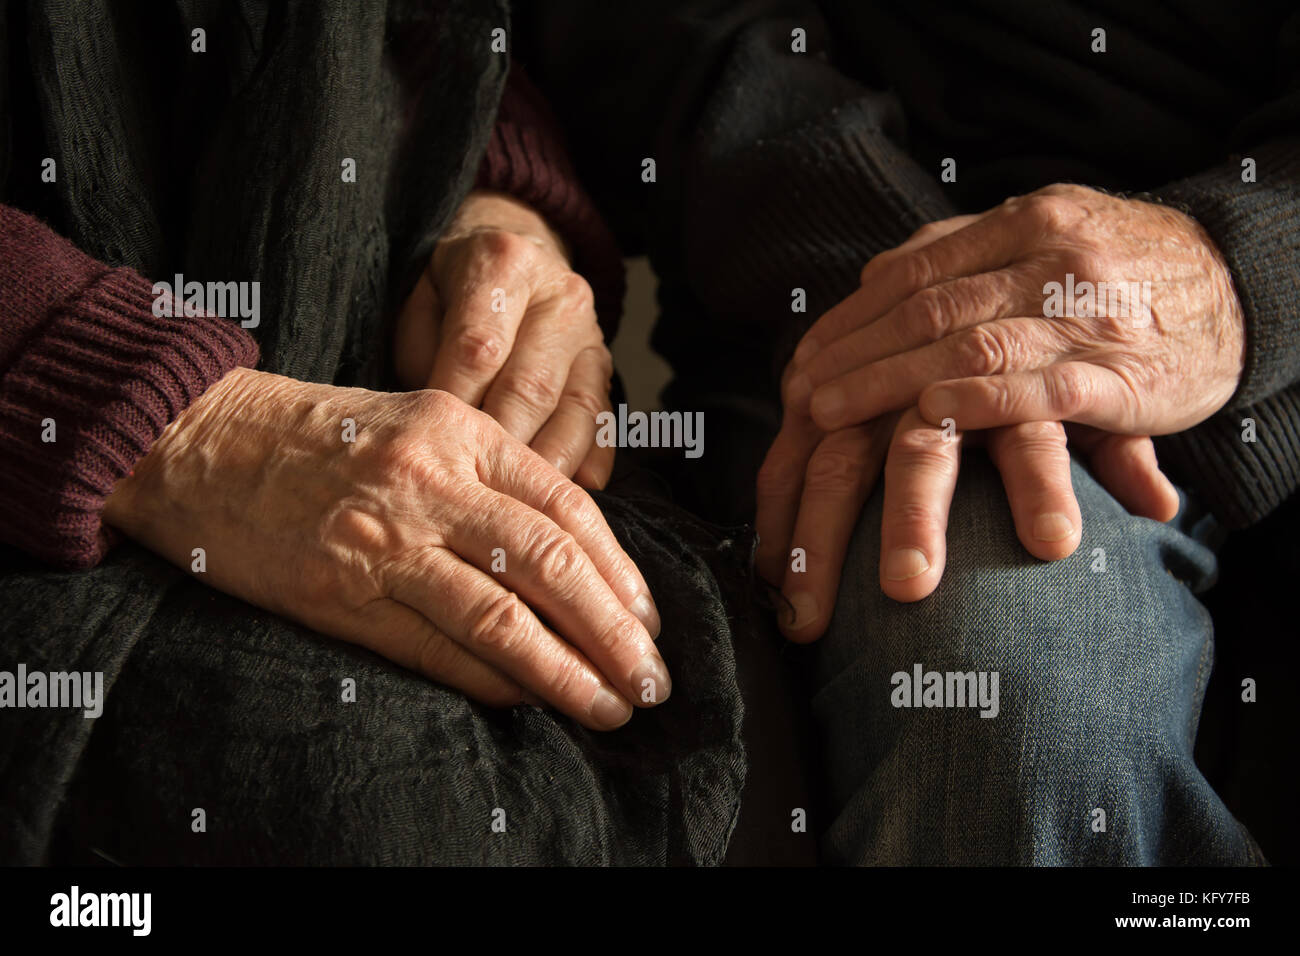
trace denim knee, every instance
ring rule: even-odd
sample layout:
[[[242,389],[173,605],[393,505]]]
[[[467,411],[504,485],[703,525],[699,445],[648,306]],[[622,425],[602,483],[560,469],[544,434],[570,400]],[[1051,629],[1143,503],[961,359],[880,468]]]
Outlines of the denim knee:
[[[832,624],[818,651],[818,687],[813,706],[823,728],[835,816],[829,841],[843,857],[864,862],[1144,862],[1189,852],[1234,823],[1192,763],[1196,721],[1212,660],[1212,622],[1192,592],[1212,580],[1214,555],[1175,528],[1129,515],[1076,463],[1072,474],[1084,521],[1083,543],[1073,556],[1059,562],[1038,562],[1019,545],[999,476],[982,454],[967,454],[951,512],[946,575],[934,595],[905,605],[883,596],[877,583],[881,512],[880,495],[868,503],[854,538]],[[1170,848],[1170,812],[1197,817],[1191,845]]]

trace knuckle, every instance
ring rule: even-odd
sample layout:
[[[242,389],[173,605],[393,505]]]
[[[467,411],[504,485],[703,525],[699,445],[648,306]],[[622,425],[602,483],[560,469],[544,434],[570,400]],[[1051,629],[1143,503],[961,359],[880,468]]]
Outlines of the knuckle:
[[[481,250],[490,260],[508,270],[531,261],[537,247],[525,237],[511,231],[502,229],[487,229],[477,235],[477,241]]]
[[[925,248],[908,253],[898,260],[897,268],[905,288],[916,290],[924,289],[932,283],[934,272]]]
[[[472,327],[463,331],[458,335],[454,346],[456,359],[458,363],[472,372],[480,372],[493,371],[500,367],[506,354],[506,347],[503,337],[496,331],[481,327]]]
[[[999,335],[982,324],[969,330],[963,337],[961,348],[961,357],[962,365],[971,376],[990,376],[1000,374],[1007,368],[1007,350]]]
[[[474,645],[501,653],[508,653],[527,632],[527,614],[522,602],[514,592],[506,592],[493,598],[475,616],[467,636]]]
[[[531,548],[530,564],[535,570],[540,579],[547,583],[548,587],[556,588],[569,579],[581,566],[582,551],[575,538],[568,532],[563,531],[545,537]]]
[[[441,636],[427,631],[419,635],[415,658],[417,671],[427,676],[437,677],[446,673],[452,656],[452,649],[449,642]]]
[[[514,373],[507,384],[507,391],[531,409],[539,411],[549,411],[555,407],[561,394],[561,386],[549,370],[530,370]]]
[[[916,500],[906,500],[893,504],[889,513],[889,521],[897,529],[905,529],[909,532],[918,533],[920,538],[942,537],[945,531],[944,524],[933,507],[923,502]]]
[[[561,293],[571,308],[578,311],[588,311],[594,308],[594,293],[590,284],[583,276],[577,273],[570,272],[563,281],[561,287]]]
[[[557,658],[550,668],[544,683],[549,690],[551,698],[558,701],[569,701],[579,696],[583,687],[590,683],[579,660],[570,654]]]
[[[637,621],[629,615],[620,615],[602,628],[596,639],[597,646],[603,651],[611,655],[619,655],[629,650],[639,651],[645,631]]]
[[[810,490],[835,494],[848,494],[856,489],[861,477],[864,464],[860,456],[844,450],[836,449],[820,450],[810,461],[807,470],[807,484]]]
[[[600,412],[605,410],[605,398],[583,388],[573,387],[565,389],[561,397],[561,401],[573,406],[592,419],[593,423]]]
[[[1015,427],[1014,436],[1015,440],[1023,446],[1029,446],[1037,448],[1056,447],[1064,447],[1066,443],[1066,435],[1063,425],[1058,421],[1041,421],[1021,424]]]
[[[453,428],[467,420],[468,405],[451,393],[440,389],[421,389],[404,394],[404,400],[410,405],[407,410],[408,420],[424,424],[436,423]]]
[[[1058,421],[1041,421],[1023,424],[1019,428],[1022,434],[1029,438],[1059,441],[1063,441],[1065,437],[1064,426]]]
[[[380,443],[374,450],[375,457],[372,461],[379,475],[396,484],[422,486],[442,487],[447,476],[440,460],[430,453],[426,443],[417,433],[405,432]]]
[[[1091,383],[1081,368],[1071,365],[1058,366],[1050,379],[1051,399],[1052,406],[1063,418],[1077,413],[1085,407],[1090,397]]]
[[[1015,416],[1020,405],[1018,394],[1004,381],[998,378],[990,378],[985,381],[982,386],[984,390],[983,402],[999,420],[1006,420]]]
[[[938,341],[947,335],[951,327],[951,316],[954,303],[950,291],[941,286],[926,289],[912,297],[911,314],[908,324],[914,327],[930,342]]]
[[[1018,210],[1041,232],[1050,234],[1065,232],[1075,218],[1073,201],[1065,196],[1053,193],[1041,192],[1026,197],[1018,206]]]
[[[1067,273],[1071,273],[1078,277],[1093,277],[1102,275],[1106,267],[1100,250],[1086,242],[1075,238],[1061,253],[1062,270]]]
[[[769,458],[760,468],[756,480],[756,488],[759,495],[764,498],[782,497],[796,493],[801,485],[802,475],[800,469],[782,459]]]
[[[588,495],[576,484],[566,479],[556,483],[546,497],[543,513],[554,522],[562,525],[574,520],[585,522],[590,520],[595,506]]]
[[[951,458],[949,447],[950,443],[944,436],[943,429],[927,426],[904,428],[895,435],[891,448],[891,460],[897,461],[899,455],[909,466],[926,462],[942,463],[946,468]]]

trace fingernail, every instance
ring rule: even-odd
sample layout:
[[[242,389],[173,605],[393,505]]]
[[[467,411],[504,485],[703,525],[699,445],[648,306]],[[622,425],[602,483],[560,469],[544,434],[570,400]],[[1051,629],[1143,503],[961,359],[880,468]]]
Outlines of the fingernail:
[[[647,705],[653,705],[661,703],[668,698],[671,693],[672,683],[664,663],[657,654],[649,654],[641,660],[632,673],[633,688],[640,703]]]
[[[930,569],[930,564],[924,552],[915,548],[897,548],[889,553],[885,568],[885,576],[888,580],[899,581],[906,580],[917,576]]]
[[[836,385],[827,385],[817,390],[814,394],[811,401],[811,411],[814,418],[825,427],[834,427],[838,424],[845,405],[845,397],[843,387]]]
[[[793,355],[793,360],[796,365],[804,363],[819,351],[820,347],[816,340],[811,338],[805,338],[798,346]]]
[[[804,592],[798,592],[786,597],[790,607],[782,609],[782,622],[787,629],[801,629],[814,621],[818,613],[818,603],[810,593]]]
[[[798,373],[790,380],[787,391],[787,399],[790,404],[795,405],[802,404],[808,397],[812,390],[810,378],[804,373]]]
[[[1069,537],[1074,531],[1073,523],[1066,515],[1059,513],[1048,513],[1038,515],[1035,519],[1033,529],[1034,537],[1038,540],[1048,542],[1058,541]]]
[[[653,601],[647,593],[641,593],[633,602],[630,610],[641,622],[649,634],[652,640],[658,638],[661,628],[661,619]]]
[[[630,720],[633,710],[631,706],[619,696],[603,688],[597,692],[591,708],[591,715],[595,722],[606,729],[613,729],[621,726]]]

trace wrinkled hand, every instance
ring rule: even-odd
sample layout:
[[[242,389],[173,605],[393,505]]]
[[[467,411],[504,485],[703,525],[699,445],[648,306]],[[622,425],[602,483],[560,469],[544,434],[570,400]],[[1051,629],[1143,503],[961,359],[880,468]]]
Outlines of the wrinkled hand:
[[[983,441],[1003,478],[1019,539],[1030,553],[1043,560],[1059,560],[1073,553],[1080,541],[1082,522],[1069,471],[1067,440],[1087,456],[1097,477],[1132,513],[1163,521],[1171,519],[1179,506],[1176,490],[1160,471],[1150,439],[1052,422],[1028,422],[965,436],[954,428],[934,428],[913,407],[901,416],[888,414],[864,424],[823,432],[809,414],[807,387],[792,390],[791,383],[803,366],[792,361],[784,378],[785,412],[781,429],[760,471],[758,487],[759,573],[781,588],[789,606],[778,621],[787,638],[811,642],[825,633],[835,601],[848,545],[861,510],[886,461],[879,577],[883,592],[899,601],[916,601],[932,593],[942,577],[946,558],[946,522],[955,486],[963,441]],[[966,216],[931,224],[885,256],[899,256],[966,227],[978,217]],[[790,554],[794,547],[804,548],[806,570],[795,571]]]
[[[1060,560],[1075,552],[1081,539],[1082,519],[1072,486],[1066,428],[1060,422],[1037,422],[998,428],[968,436],[928,424],[914,406],[901,415],[887,415],[868,424],[823,433],[805,414],[787,406],[782,428],[759,473],[756,526],[760,537],[757,559],[759,573],[781,591],[788,604],[777,620],[784,635],[802,643],[821,638],[830,622],[850,541],[863,507],[883,469],[884,483],[879,584],[885,594],[898,601],[917,601],[931,594],[942,579],[946,558],[946,528],[964,441],[982,441],[1003,479],[1019,541],[1040,560]],[[1114,435],[1072,425],[1068,440],[1086,455],[1098,480],[1132,513],[1166,522],[1178,511],[1178,493],[1161,472],[1149,437]],[[791,551],[804,549],[803,568],[797,570]]]
[[[592,293],[587,281],[572,271],[562,240],[528,207],[504,195],[474,192],[463,203],[456,218],[436,246],[428,264],[399,314],[395,335],[396,371],[402,387],[442,389],[495,418],[509,434],[529,445],[566,476],[589,488],[604,487],[612,470],[615,449],[596,445],[597,415],[608,408],[612,362],[594,311]]]
[[[306,383],[266,373],[236,368],[171,423],[130,477],[117,484],[104,509],[106,521],[183,568],[193,570],[193,548],[204,548],[206,568],[197,577],[215,588],[331,636],[360,645],[490,705],[507,706],[531,697],[544,700],[592,729],[612,729],[629,719],[633,707],[663,702],[672,686],[654,643],[660,621],[642,576],[620,547],[591,498],[488,416],[444,392],[381,393]],[[345,418],[354,422],[355,441],[347,441]]]
[[[917,404],[926,420],[937,425],[950,417],[962,431],[1031,421],[1074,421],[1117,433],[1154,435],[1178,432],[1201,422],[1223,406],[1235,391],[1244,362],[1244,317],[1225,262],[1199,223],[1171,208],[1116,198],[1083,187],[1057,185],[1011,200],[981,215],[933,224],[917,234],[924,242],[878,255],[863,269],[860,289],[817,321],[799,345],[787,397],[796,403],[808,400],[812,419],[827,431],[870,420],[886,412]],[[1094,304],[1093,313],[1047,317],[1051,283],[1065,284],[1069,273],[1079,283],[1105,283],[1108,292],[1129,283],[1149,282],[1149,303],[1136,296]]]

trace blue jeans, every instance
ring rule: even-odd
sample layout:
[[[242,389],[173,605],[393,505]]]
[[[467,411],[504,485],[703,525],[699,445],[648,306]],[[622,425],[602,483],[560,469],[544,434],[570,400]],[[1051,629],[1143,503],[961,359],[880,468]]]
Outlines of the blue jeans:
[[[1195,766],[1193,750],[1202,701],[1214,658],[1211,617],[1194,595],[1213,583],[1217,562],[1207,543],[1216,529],[1185,500],[1178,518],[1166,525],[1131,516],[1076,462],[1071,471],[1084,522],[1082,546],[1067,560],[1047,564],[1030,557],[1017,540],[1000,476],[981,451],[965,454],[949,521],[947,570],[935,594],[915,604],[899,604],[881,594],[878,581],[882,494],[873,494],[855,531],[831,628],[817,647],[814,713],[821,731],[834,815],[821,847],[827,862],[856,864],[1221,865],[1263,863],[1262,853]],[[925,672],[972,674],[998,674],[997,716],[981,717],[979,706],[960,706],[963,681],[946,679],[934,694],[913,695],[914,685],[934,687],[938,678],[915,678],[917,664]],[[916,697],[946,706],[901,706]]]

